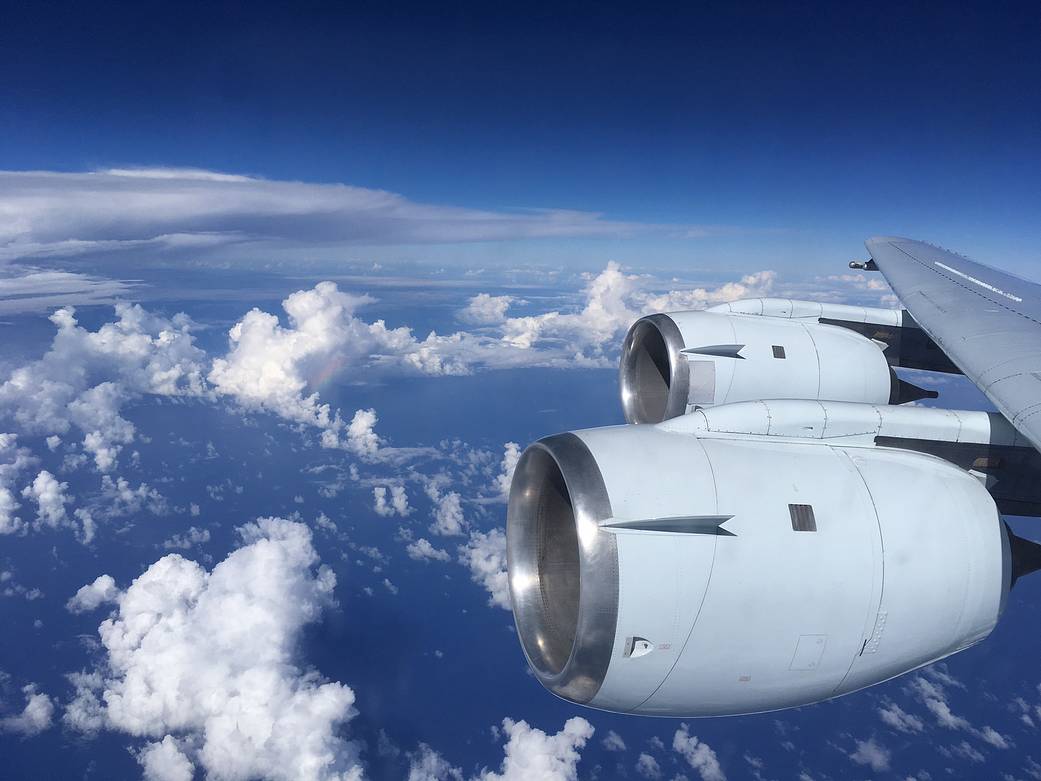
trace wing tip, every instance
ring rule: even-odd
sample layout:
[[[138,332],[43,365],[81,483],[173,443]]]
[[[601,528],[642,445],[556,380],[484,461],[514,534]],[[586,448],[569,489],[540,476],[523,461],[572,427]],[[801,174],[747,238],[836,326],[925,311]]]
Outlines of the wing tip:
[[[875,250],[884,248],[888,245],[896,244],[925,245],[932,246],[925,242],[920,240],[902,236],[892,235],[881,235],[868,238],[865,242],[865,246],[870,254],[877,260],[875,254]]]
[[[893,242],[920,242],[918,240],[903,236],[893,235],[877,235],[868,238],[865,242],[866,245],[879,244],[883,244]]]

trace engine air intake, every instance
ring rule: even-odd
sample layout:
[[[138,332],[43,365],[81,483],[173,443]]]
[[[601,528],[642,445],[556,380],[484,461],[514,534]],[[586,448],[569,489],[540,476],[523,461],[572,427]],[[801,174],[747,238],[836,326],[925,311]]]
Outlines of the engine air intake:
[[[524,452],[515,470],[510,494],[507,524],[507,548],[511,598],[518,635],[532,669],[543,684],[555,693],[577,702],[587,702],[595,696],[607,672],[613,646],[618,602],[617,552],[614,535],[600,529],[599,522],[611,516],[610,504],[598,466],[583,441],[570,433],[541,439]]]
[[[624,343],[620,365],[620,384],[622,405],[626,420],[631,423],[657,423],[684,413],[688,395],[689,376],[686,358],[680,352],[684,346],[682,336],[674,321],[667,316],[658,314],[645,317],[636,322],[627,335]]]

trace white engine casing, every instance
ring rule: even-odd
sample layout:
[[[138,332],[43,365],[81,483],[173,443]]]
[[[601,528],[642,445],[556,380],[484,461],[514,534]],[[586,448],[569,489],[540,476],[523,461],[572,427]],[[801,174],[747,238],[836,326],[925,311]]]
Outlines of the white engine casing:
[[[711,716],[765,711],[814,703],[886,680],[973,645],[991,633],[1003,609],[1011,579],[1009,540],[992,498],[974,477],[944,461],[927,455],[874,447],[837,447],[822,441],[759,437],[696,436],[662,425],[594,429],[545,438],[527,449],[518,464],[510,496],[508,544],[511,595],[520,639],[533,670],[545,686],[566,699],[610,711],[667,716]],[[635,521],[722,518],[718,533],[646,531],[611,525]],[[798,531],[791,505],[810,506],[817,531]]]
[[[621,400],[628,423],[654,423],[684,414],[697,407],[760,399],[780,398],[845,401],[886,404],[892,396],[894,377],[880,346],[864,336],[840,327],[793,319],[701,311],[649,315],[635,322],[625,338],[620,366]]]
[[[894,327],[918,327],[904,310],[778,298],[753,298],[727,302],[710,307],[704,311],[752,315],[775,318],[810,320],[814,322],[821,318],[859,323],[869,323]]]

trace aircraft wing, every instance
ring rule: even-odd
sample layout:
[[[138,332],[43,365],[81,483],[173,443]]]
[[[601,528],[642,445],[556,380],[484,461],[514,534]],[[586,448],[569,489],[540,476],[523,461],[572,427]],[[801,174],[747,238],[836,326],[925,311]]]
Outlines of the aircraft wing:
[[[876,237],[865,242],[871,257],[907,310],[958,368],[987,395],[997,408],[1037,449],[1041,451],[1041,286],[926,243],[898,237]]]

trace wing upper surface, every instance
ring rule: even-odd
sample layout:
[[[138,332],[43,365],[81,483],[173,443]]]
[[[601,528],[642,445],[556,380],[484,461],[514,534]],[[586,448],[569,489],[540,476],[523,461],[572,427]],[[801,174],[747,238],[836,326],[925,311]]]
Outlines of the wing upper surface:
[[[881,237],[868,240],[866,246],[877,266],[910,314],[958,367],[989,397],[996,407],[1037,449],[1041,451],[1041,286],[926,243],[897,237]]]

